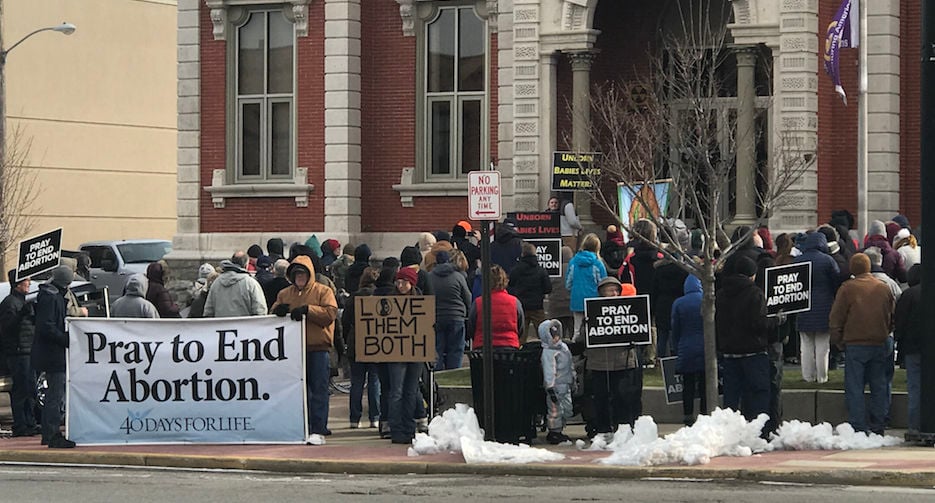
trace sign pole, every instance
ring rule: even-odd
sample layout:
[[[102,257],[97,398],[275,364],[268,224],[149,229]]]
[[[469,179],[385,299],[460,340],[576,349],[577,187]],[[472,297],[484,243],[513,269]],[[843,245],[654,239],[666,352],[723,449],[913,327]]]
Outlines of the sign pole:
[[[490,237],[491,221],[485,219],[482,223],[483,234],[481,241],[482,281],[482,323],[483,345],[482,352],[483,356],[484,410],[484,420],[485,440],[495,440],[494,385],[493,347],[491,333],[491,302],[490,298],[491,288]]]

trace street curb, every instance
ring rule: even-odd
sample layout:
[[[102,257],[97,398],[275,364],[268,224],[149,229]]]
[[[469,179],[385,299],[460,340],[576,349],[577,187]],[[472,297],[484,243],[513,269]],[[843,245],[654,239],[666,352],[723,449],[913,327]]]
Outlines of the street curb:
[[[278,473],[313,473],[379,475],[459,475],[600,478],[614,478],[624,480],[653,479],[735,480],[753,482],[774,482],[822,485],[845,485],[935,488],[935,472],[907,472],[872,470],[791,470],[720,469],[701,466],[629,467],[594,465],[532,464],[485,464],[471,465],[459,463],[417,461],[383,462],[344,460],[288,459],[256,457],[214,456],[68,451],[0,450],[0,463],[104,465],[144,467],[262,471]]]

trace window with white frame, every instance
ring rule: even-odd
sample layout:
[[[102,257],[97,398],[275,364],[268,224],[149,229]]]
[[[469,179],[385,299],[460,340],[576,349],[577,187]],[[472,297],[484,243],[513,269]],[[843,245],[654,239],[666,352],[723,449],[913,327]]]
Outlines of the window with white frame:
[[[486,23],[478,14],[474,6],[439,6],[433,18],[424,22],[423,95],[423,161],[426,180],[448,180],[463,177],[467,172],[482,169],[486,162],[487,150],[487,61],[488,43]]]
[[[295,32],[293,23],[285,17],[282,9],[251,10],[243,17],[243,21],[235,26],[233,62],[235,66],[233,88],[233,111],[236,118],[234,128],[234,150],[235,182],[250,183],[291,179],[294,165],[294,103],[295,69],[294,60]]]

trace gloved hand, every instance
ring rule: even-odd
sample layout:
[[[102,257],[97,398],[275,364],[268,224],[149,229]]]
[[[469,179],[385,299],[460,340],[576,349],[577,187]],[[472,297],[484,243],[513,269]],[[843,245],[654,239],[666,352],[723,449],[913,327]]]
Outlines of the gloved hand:
[[[291,311],[291,319],[294,321],[301,321],[303,317],[307,314],[308,310],[308,305],[303,305],[296,308]]]
[[[288,314],[290,310],[290,306],[286,304],[279,304],[276,308],[272,310],[272,314],[275,314],[276,316],[283,317]]]
[[[554,388],[549,388],[547,391],[549,398],[552,403],[558,403],[558,397]]]
[[[786,322],[787,316],[781,309],[776,316],[777,322],[780,326]]]

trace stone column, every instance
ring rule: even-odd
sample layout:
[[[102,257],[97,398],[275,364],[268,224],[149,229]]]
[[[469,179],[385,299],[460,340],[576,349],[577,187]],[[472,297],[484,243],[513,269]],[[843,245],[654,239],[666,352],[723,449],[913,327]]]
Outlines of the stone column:
[[[595,54],[590,51],[569,53],[572,66],[573,78],[573,98],[572,102],[573,110],[572,136],[573,148],[576,152],[590,152],[590,114],[591,110],[590,93],[590,70]],[[591,212],[591,197],[585,192],[576,192],[574,202],[582,227],[595,226]]]
[[[756,98],[755,73],[757,58],[757,49],[753,46],[742,46],[735,48],[737,63],[737,86],[738,102],[737,121],[735,133],[736,163],[736,185],[735,190],[736,210],[733,221],[734,225],[753,225],[756,221],[756,128],[755,121],[756,111],[755,102]]]
[[[867,97],[868,113],[867,129],[868,133],[868,190],[867,199],[868,219],[886,221],[899,212],[900,206],[900,12],[900,2],[896,0],[875,0],[866,2],[868,30],[868,93]]]
[[[512,146],[516,196],[515,201],[515,208],[520,211],[537,211],[545,207],[540,204],[539,170],[541,165],[540,150],[543,139],[540,101],[544,91],[540,77],[540,30],[541,8],[539,0],[513,0],[513,7],[513,80],[512,92],[513,100],[511,109],[513,142]]]
[[[200,216],[199,203],[202,192],[200,169],[200,66],[199,11],[201,4],[200,0],[178,0],[178,100],[177,104],[178,120],[177,224],[174,248],[193,250],[198,249],[198,234],[200,230]]]
[[[539,182],[540,186],[539,195],[539,208],[546,208],[548,200],[551,196],[552,160],[552,153],[556,150],[557,112],[557,57],[555,53],[550,52],[540,57],[541,76],[540,117],[540,153]]]
[[[325,233],[344,242],[361,231],[361,120],[360,101],[361,97],[360,56],[361,47],[360,34],[360,0],[325,0],[325,209]]]

